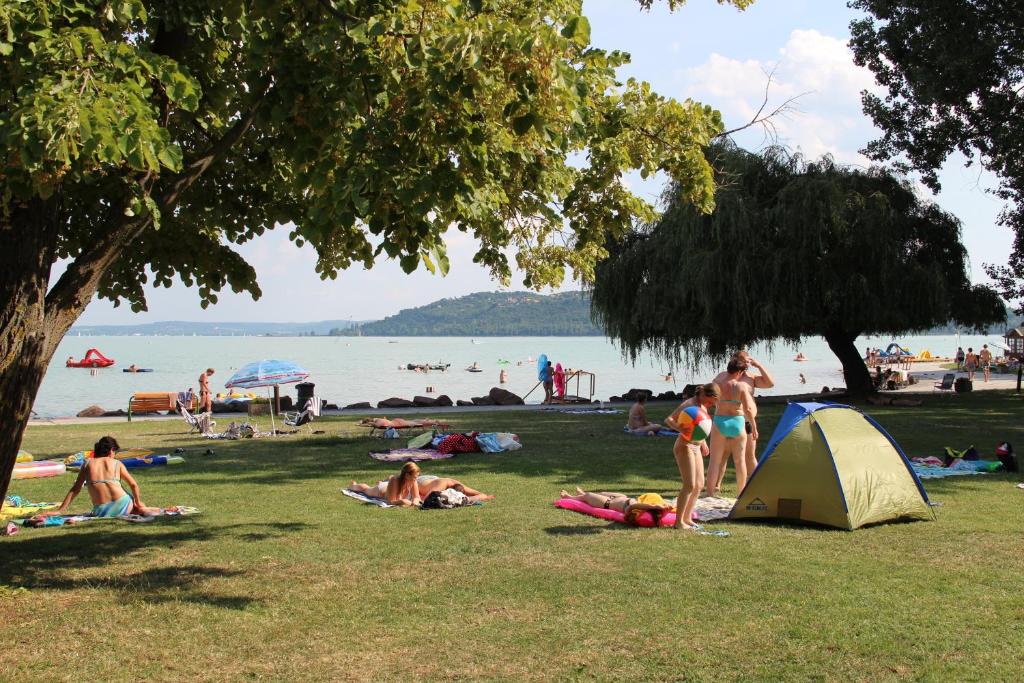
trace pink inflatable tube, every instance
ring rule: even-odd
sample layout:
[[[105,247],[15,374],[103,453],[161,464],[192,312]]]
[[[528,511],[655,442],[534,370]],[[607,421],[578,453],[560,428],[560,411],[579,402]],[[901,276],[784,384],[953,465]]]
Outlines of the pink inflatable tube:
[[[12,479],[18,480],[21,479],[40,478],[60,475],[66,473],[66,468],[63,462],[57,461],[47,461],[43,460],[16,464],[12,474]]]
[[[585,503],[571,499],[559,499],[554,502],[554,506],[594,517],[624,524],[624,514],[613,510],[593,507]],[[650,527],[654,526],[653,518],[649,512],[642,512],[637,519],[637,526]],[[676,512],[672,512],[662,515],[659,526],[663,527],[672,526],[676,519]],[[697,519],[695,514],[693,520]]]

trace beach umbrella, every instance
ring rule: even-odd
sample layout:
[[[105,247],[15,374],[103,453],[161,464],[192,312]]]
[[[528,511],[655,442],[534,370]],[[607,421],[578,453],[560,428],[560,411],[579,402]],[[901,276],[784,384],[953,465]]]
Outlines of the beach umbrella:
[[[247,364],[234,373],[230,379],[224,384],[227,389],[235,388],[250,389],[264,387],[268,387],[268,397],[270,392],[269,388],[290,383],[300,382],[306,379],[310,373],[300,366],[290,361],[274,360],[262,360]],[[276,432],[273,401],[271,400],[270,412],[272,421],[272,430]]]

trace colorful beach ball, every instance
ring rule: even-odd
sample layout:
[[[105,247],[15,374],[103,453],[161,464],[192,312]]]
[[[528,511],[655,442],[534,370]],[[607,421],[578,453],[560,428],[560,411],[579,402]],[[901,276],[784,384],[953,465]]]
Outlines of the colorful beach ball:
[[[710,434],[712,425],[712,419],[705,409],[701,406],[691,406],[684,409],[679,415],[676,421],[681,435],[686,441],[694,442],[703,440]]]

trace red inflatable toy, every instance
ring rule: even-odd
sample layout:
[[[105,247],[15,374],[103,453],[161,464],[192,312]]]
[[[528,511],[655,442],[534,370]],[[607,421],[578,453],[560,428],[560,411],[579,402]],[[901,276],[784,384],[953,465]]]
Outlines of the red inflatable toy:
[[[86,353],[82,360],[76,361],[71,357],[66,362],[66,367],[83,368],[93,368],[108,367],[114,365],[115,361],[106,357],[95,348],[91,348]]]

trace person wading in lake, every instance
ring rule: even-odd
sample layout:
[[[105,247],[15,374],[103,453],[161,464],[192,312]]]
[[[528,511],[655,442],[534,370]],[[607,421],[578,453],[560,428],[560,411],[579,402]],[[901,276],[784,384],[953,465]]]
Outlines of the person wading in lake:
[[[199,377],[199,387],[200,397],[199,408],[200,412],[212,412],[212,395],[209,386],[209,377],[215,373],[214,368],[207,368],[205,372],[201,373]]]

